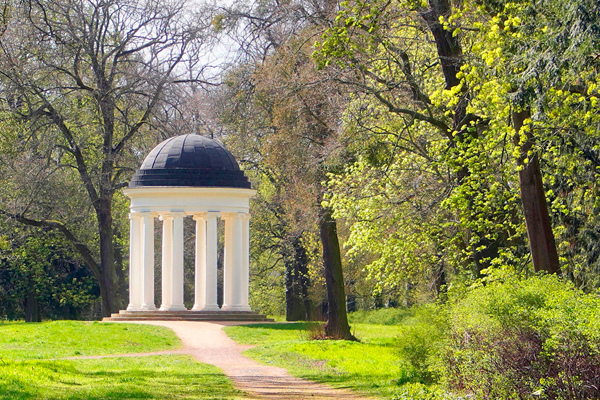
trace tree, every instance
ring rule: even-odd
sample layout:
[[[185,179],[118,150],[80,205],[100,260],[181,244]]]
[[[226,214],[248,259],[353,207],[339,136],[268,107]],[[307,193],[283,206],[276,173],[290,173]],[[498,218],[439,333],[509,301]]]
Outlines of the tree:
[[[74,172],[91,206],[97,231],[97,244],[80,239],[75,233],[77,229],[67,215],[59,215],[54,207],[38,212],[34,206],[39,199],[34,197],[29,207],[22,203],[5,204],[3,213],[24,224],[60,230],[73,244],[98,281],[102,300],[102,315],[107,316],[124,305],[118,294],[120,266],[117,262],[120,250],[115,247],[115,229],[120,229],[113,217],[113,202],[118,189],[126,185],[128,176],[145,148],[142,138],[149,133],[145,129],[163,98],[166,88],[181,79],[179,66],[197,58],[200,47],[206,43],[206,26],[187,11],[185,2],[114,0],[103,1],[63,0],[50,2],[30,0],[12,4],[10,14],[12,20],[0,40],[0,81],[3,91],[2,107],[4,112],[26,123],[24,131],[16,139],[32,146],[39,144],[46,147],[47,167],[66,174]]]
[[[11,319],[23,319],[27,322],[39,322],[45,318],[78,318],[85,312],[90,315],[91,304],[97,300],[98,288],[87,268],[77,261],[66,239],[58,233],[47,229],[23,227],[11,231],[10,227],[3,226],[3,232],[11,233],[0,236],[0,317]]]
[[[498,207],[504,207],[500,201],[487,209],[484,219],[478,203],[494,190],[493,179],[480,181],[482,155],[470,150],[482,141],[487,121],[472,110],[471,90],[460,77],[467,58],[463,52],[463,43],[470,44],[469,37],[454,34],[444,21],[453,14],[450,1],[436,0],[427,3],[410,1],[390,2],[346,2],[337,16],[336,22],[318,42],[315,56],[321,68],[337,72],[339,83],[358,93],[349,113],[352,125],[347,136],[348,142],[358,135],[360,144],[353,146],[361,162],[380,169],[382,179],[389,181],[392,174],[386,174],[392,165],[406,164],[407,184],[411,173],[415,185],[431,183],[429,205],[424,209],[434,217],[460,221],[455,226],[439,221],[445,227],[430,230],[428,244],[439,254],[455,252],[461,255],[455,263],[447,263],[447,255],[440,256],[432,273],[437,291],[443,290],[453,266],[463,269],[467,265],[477,277],[498,254],[500,248],[506,245],[506,237],[512,235],[503,227],[497,229],[503,216]],[[398,187],[389,205],[398,197],[405,203],[412,203],[411,186]],[[396,229],[411,230],[411,224]]]
[[[307,234],[316,228],[322,249],[322,258],[328,296],[326,334],[334,338],[352,338],[346,315],[346,302],[340,250],[335,221],[329,209],[322,204],[324,189],[322,184],[327,178],[327,172],[335,167],[337,162],[331,153],[336,141],[336,123],[343,97],[327,80],[326,76],[317,73],[309,56],[311,49],[305,40],[319,33],[319,28],[306,28],[277,42],[275,51],[261,60],[255,60],[242,66],[238,70],[248,69],[250,78],[235,81],[236,85],[232,86],[233,94],[226,97],[240,100],[228,114],[237,117],[237,126],[230,125],[237,134],[231,133],[227,139],[231,143],[239,142],[233,147],[243,149],[242,158],[246,164],[259,172],[259,193],[270,200],[273,211],[283,226],[280,247],[287,268],[286,272],[290,317],[301,314],[307,315],[306,304],[306,264],[308,260],[305,245]],[[292,302],[299,308],[292,311]]]
[[[484,6],[477,15],[487,22],[479,25],[487,39],[473,49],[485,60],[478,65],[481,79],[501,81],[510,90],[504,92],[505,99],[511,106],[520,190],[533,265],[536,271],[559,273],[561,269],[552,223],[551,211],[559,216],[563,213],[550,210],[546,200],[548,185],[544,185],[541,164],[550,162],[557,147],[564,147],[564,142],[581,142],[580,137],[574,140],[573,134],[580,131],[579,124],[568,118],[569,125],[554,116],[567,107],[573,113],[584,111],[583,116],[595,126],[587,115],[589,104],[585,104],[581,107],[572,107],[573,97],[560,95],[561,90],[574,95],[578,101],[593,97],[596,75],[595,48],[600,38],[597,20],[600,10],[596,2],[555,0],[542,4],[528,1],[508,2],[482,1]],[[577,150],[569,155],[564,151],[559,158],[565,160],[577,155]],[[557,177],[549,169],[545,175]]]

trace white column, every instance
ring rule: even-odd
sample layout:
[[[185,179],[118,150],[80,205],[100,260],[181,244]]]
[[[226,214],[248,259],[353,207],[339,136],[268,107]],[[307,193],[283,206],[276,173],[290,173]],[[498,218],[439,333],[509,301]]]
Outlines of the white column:
[[[173,218],[168,214],[162,214],[159,218],[163,221],[162,236],[162,270],[161,274],[162,302],[160,309],[162,311],[167,311],[171,309],[172,303],[172,276],[173,272],[172,261],[173,248],[172,244],[173,230]]]
[[[186,309],[184,305],[184,216],[185,216],[183,212],[178,212],[176,213],[172,213],[174,219],[173,222],[173,255],[172,269],[173,273],[172,278],[172,301],[171,310],[178,310],[182,311]]]
[[[250,231],[249,226],[250,218],[250,214],[242,214],[242,237],[241,282],[241,308],[245,311],[251,311],[249,304],[249,265],[250,255],[249,251],[250,247]]]
[[[195,292],[193,311],[201,311],[204,307],[206,303],[205,292],[206,294],[206,217],[204,213],[193,215],[193,219],[196,223],[195,230],[195,276],[194,280]]]
[[[184,311],[186,309],[183,303],[183,249],[184,245],[183,224],[184,212],[173,212],[161,215],[163,223],[162,287],[163,295],[162,304],[160,308],[161,311]]]
[[[129,303],[127,309],[129,311],[137,311],[141,310],[141,289],[141,248],[140,227],[141,221],[138,213],[131,212],[129,215],[130,221],[130,246],[129,269]]]
[[[224,281],[224,298],[223,309],[230,311],[242,311],[242,289],[241,285],[242,275],[241,269],[242,257],[242,220],[240,214],[236,213],[224,213],[225,225]]]
[[[218,258],[218,219],[221,215],[216,212],[207,212],[206,249],[206,284],[205,288],[206,298],[206,303],[204,309],[208,311],[218,311],[219,307],[217,301],[217,290],[218,274],[217,270]]]
[[[218,213],[203,213],[194,215],[193,218],[196,222],[195,268],[195,303],[192,310],[197,311],[218,311],[217,298],[217,223]]]
[[[154,215],[149,212],[141,212],[142,248],[141,254],[142,258],[141,262],[142,268],[141,276],[142,290],[142,300],[141,309],[149,311],[152,310],[156,310],[154,302]]]

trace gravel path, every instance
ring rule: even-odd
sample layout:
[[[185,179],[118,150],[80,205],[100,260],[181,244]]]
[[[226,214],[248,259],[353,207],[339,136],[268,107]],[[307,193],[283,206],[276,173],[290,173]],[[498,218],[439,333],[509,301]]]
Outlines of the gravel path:
[[[253,398],[258,399],[287,400],[312,399],[316,400],[327,399],[346,400],[344,399],[369,400],[344,389],[335,389],[325,385],[316,383],[291,376],[285,369],[262,365],[242,355],[242,352],[252,346],[238,344],[228,337],[223,330],[223,326],[239,324],[234,322],[149,321],[134,321],[139,323],[163,326],[172,329],[180,338],[185,346],[182,350],[153,353],[149,354],[170,354],[181,353],[193,355],[200,362],[214,365],[222,369],[225,374],[231,378],[237,388],[246,392]]]

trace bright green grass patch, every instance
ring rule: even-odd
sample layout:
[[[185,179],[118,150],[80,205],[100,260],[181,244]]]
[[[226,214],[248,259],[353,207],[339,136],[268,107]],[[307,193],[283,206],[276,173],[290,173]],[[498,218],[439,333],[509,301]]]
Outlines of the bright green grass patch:
[[[261,345],[247,351],[245,354],[260,362],[284,367],[294,375],[338,387],[345,387],[372,395],[391,399],[400,389],[399,385],[408,382],[403,362],[394,346],[395,337],[400,333],[400,327],[394,326],[362,324],[352,325],[356,335],[362,342],[318,340],[309,340],[311,330],[315,323],[291,323],[287,324],[264,324],[228,327],[224,328],[228,335],[240,343]]]
[[[415,314],[414,308],[383,308],[375,310],[362,310],[353,312],[348,314],[348,319],[351,324],[359,323],[383,325],[397,325],[403,323],[407,319],[414,316]]]
[[[7,360],[58,358],[85,355],[100,355],[133,353],[175,349],[181,347],[181,343],[172,330],[162,327],[147,325],[104,323],[76,321],[54,321],[39,323],[0,323],[0,357]]]
[[[267,344],[302,340],[306,340],[310,338],[310,330],[314,327],[318,327],[321,323],[313,322],[293,322],[295,323],[258,324],[231,326],[224,328],[226,334],[239,343],[255,345],[258,344],[263,345]]]
[[[215,367],[195,362],[188,356],[167,356],[144,357],[112,357],[99,359],[50,361],[46,360],[0,361],[0,399],[22,400],[31,399],[73,400],[128,399],[229,399],[242,398],[241,393],[233,387],[230,381]]]

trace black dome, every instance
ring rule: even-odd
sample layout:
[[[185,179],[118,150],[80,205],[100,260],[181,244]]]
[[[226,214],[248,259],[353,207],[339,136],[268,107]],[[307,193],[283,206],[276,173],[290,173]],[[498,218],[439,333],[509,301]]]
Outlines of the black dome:
[[[140,169],[136,171],[129,185],[130,188],[153,186],[190,187],[217,187],[250,188],[250,184],[231,153],[218,142],[199,135],[188,134],[169,138],[161,143],[152,150],[145,159]]]

